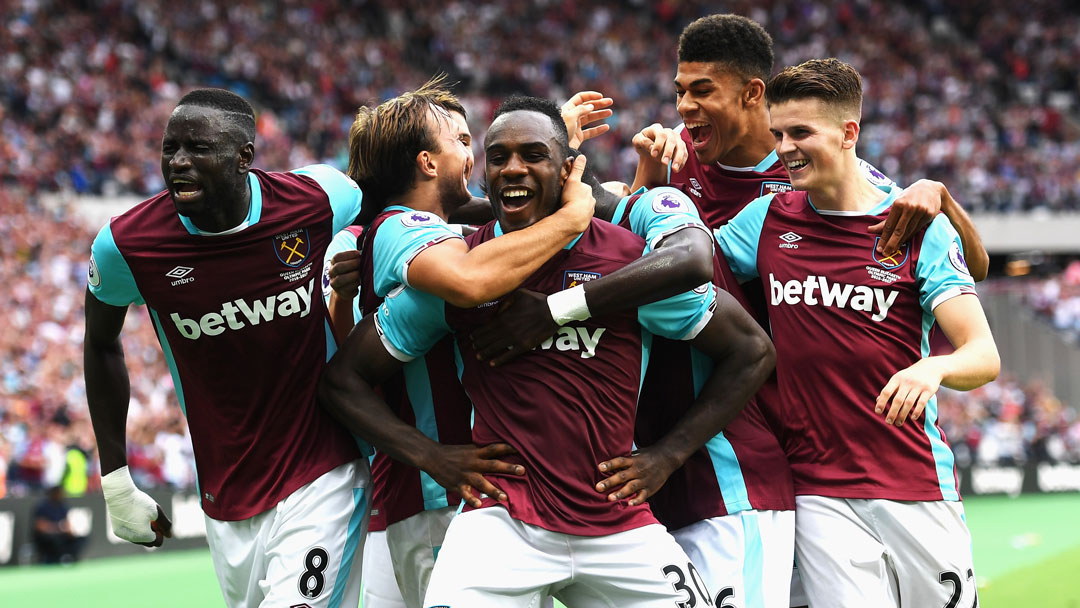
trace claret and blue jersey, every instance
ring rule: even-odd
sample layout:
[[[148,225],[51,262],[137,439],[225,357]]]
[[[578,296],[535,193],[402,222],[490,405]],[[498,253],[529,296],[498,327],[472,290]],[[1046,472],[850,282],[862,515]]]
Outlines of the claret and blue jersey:
[[[894,427],[873,411],[876,397],[892,375],[928,355],[934,308],[951,297],[976,293],[964,261],[959,238],[946,217],[939,215],[894,255],[876,254],[877,237],[865,228],[884,218],[901,189],[882,185],[887,196],[866,214],[816,210],[806,192],[773,193],[753,201],[729,223],[716,230],[717,242],[739,280],[761,277],[777,356],[777,374],[784,411],[784,443],[794,474],[796,493],[852,498],[881,498],[897,500],[958,500],[953,455],[937,423],[936,401],[932,398],[920,423]]]
[[[595,465],[611,457],[628,454],[632,448],[635,407],[652,333],[677,339],[692,337],[708,322],[715,300],[712,288],[682,294],[661,302],[601,318],[567,324],[536,349],[497,369],[477,360],[468,339],[456,339],[457,360],[463,384],[475,407],[473,442],[480,445],[503,441],[514,446],[520,454],[506,459],[526,466],[525,477],[498,476],[496,483],[509,497],[507,508],[513,518],[553,531],[586,536],[605,535],[655,522],[646,505],[612,504],[593,487],[602,478]],[[387,350],[403,361],[422,355],[448,333],[463,338],[495,315],[499,300],[469,309],[456,308],[431,295],[407,289],[388,297],[377,311],[376,322]],[[601,278],[641,256],[646,242],[626,230],[595,219],[589,229],[527,279],[521,287],[549,294],[575,283]],[[502,233],[499,224],[492,222],[465,240],[473,247]]]
[[[224,233],[205,234],[177,212],[167,191],[114,218],[99,232],[92,246],[89,289],[98,300],[117,307],[146,303],[171,373],[175,389],[191,431],[203,509],[213,519],[240,520],[265,511],[293,491],[339,465],[359,457],[357,442],[315,404],[315,390],[321,370],[336,348],[327,320],[321,281],[323,255],[333,235],[359,215],[362,194],[354,182],[330,166],[314,165],[288,173],[250,172],[251,200],[247,217],[241,225]]]

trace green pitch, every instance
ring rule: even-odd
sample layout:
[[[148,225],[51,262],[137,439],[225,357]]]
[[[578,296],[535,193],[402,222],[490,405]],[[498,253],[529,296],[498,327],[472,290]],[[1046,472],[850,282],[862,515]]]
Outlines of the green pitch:
[[[1080,494],[974,498],[965,500],[967,519],[973,535],[976,570],[980,581],[980,607],[985,608],[1036,606],[1043,608],[1080,607]],[[94,560],[70,566],[12,568],[0,569],[0,606],[33,606],[37,608],[119,608],[153,606],[160,608],[221,607],[222,602],[207,550]]]

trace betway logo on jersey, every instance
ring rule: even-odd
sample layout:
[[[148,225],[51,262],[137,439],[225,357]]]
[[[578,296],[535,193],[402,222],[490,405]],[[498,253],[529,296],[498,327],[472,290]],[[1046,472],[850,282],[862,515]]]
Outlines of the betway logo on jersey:
[[[846,308],[859,311],[872,312],[871,319],[876,322],[884,320],[899,294],[899,290],[888,290],[860,285],[837,283],[830,283],[826,277],[811,275],[802,281],[795,279],[784,282],[778,280],[770,272],[769,283],[772,306],[778,306],[782,303],[794,305],[802,302],[809,306],[821,305],[828,307]]]
[[[586,359],[594,357],[600,338],[607,328],[598,328],[591,331],[587,328],[563,326],[559,328],[558,333],[554,336],[542,342],[538,348],[542,350],[549,350],[553,348],[558,351],[563,352],[569,351],[580,352],[580,357]]]
[[[207,313],[197,320],[182,317],[176,313],[171,313],[170,318],[184,338],[196,340],[204,335],[215,336],[227,330],[238,330],[248,327],[270,322],[277,318],[292,316],[299,313],[301,317],[305,317],[311,312],[311,301],[314,285],[314,278],[307,285],[285,290],[277,294],[249,302],[244,299],[223,302],[219,311]]]

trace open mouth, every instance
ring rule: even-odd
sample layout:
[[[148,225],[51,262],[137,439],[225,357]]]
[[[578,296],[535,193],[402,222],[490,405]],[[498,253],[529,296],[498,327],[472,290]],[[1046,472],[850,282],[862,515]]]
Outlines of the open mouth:
[[[713,127],[707,123],[701,122],[686,122],[685,125],[691,134],[693,150],[699,151],[705,148],[711,140],[713,133]]]
[[[795,175],[804,171],[809,164],[809,159],[798,159],[796,160],[785,161],[785,165],[790,175]]]
[[[197,182],[183,178],[172,180],[173,191],[173,195],[176,200],[187,200],[195,198],[203,191]]]
[[[509,212],[520,210],[529,204],[535,196],[535,192],[528,188],[520,186],[511,186],[501,190],[499,194],[500,201],[504,209]]]

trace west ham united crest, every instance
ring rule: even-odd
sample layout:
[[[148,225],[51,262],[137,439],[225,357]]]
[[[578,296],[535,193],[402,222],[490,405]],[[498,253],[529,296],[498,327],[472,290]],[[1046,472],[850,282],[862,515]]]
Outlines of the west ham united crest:
[[[564,271],[563,290],[597,279],[601,278],[601,274],[595,272],[571,270]]]
[[[896,252],[890,252],[882,254],[877,254],[877,247],[881,237],[876,237],[871,251],[873,260],[886,269],[894,269],[902,266],[907,262],[909,247],[909,243],[903,243]]]
[[[296,229],[276,236],[273,242],[275,253],[280,261],[288,267],[297,267],[306,261],[310,250],[310,241],[307,229]]]
[[[770,194],[778,194],[792,191],[793,187],[789,183],[769,181],[762,182],[760,196],[764,196]]]

